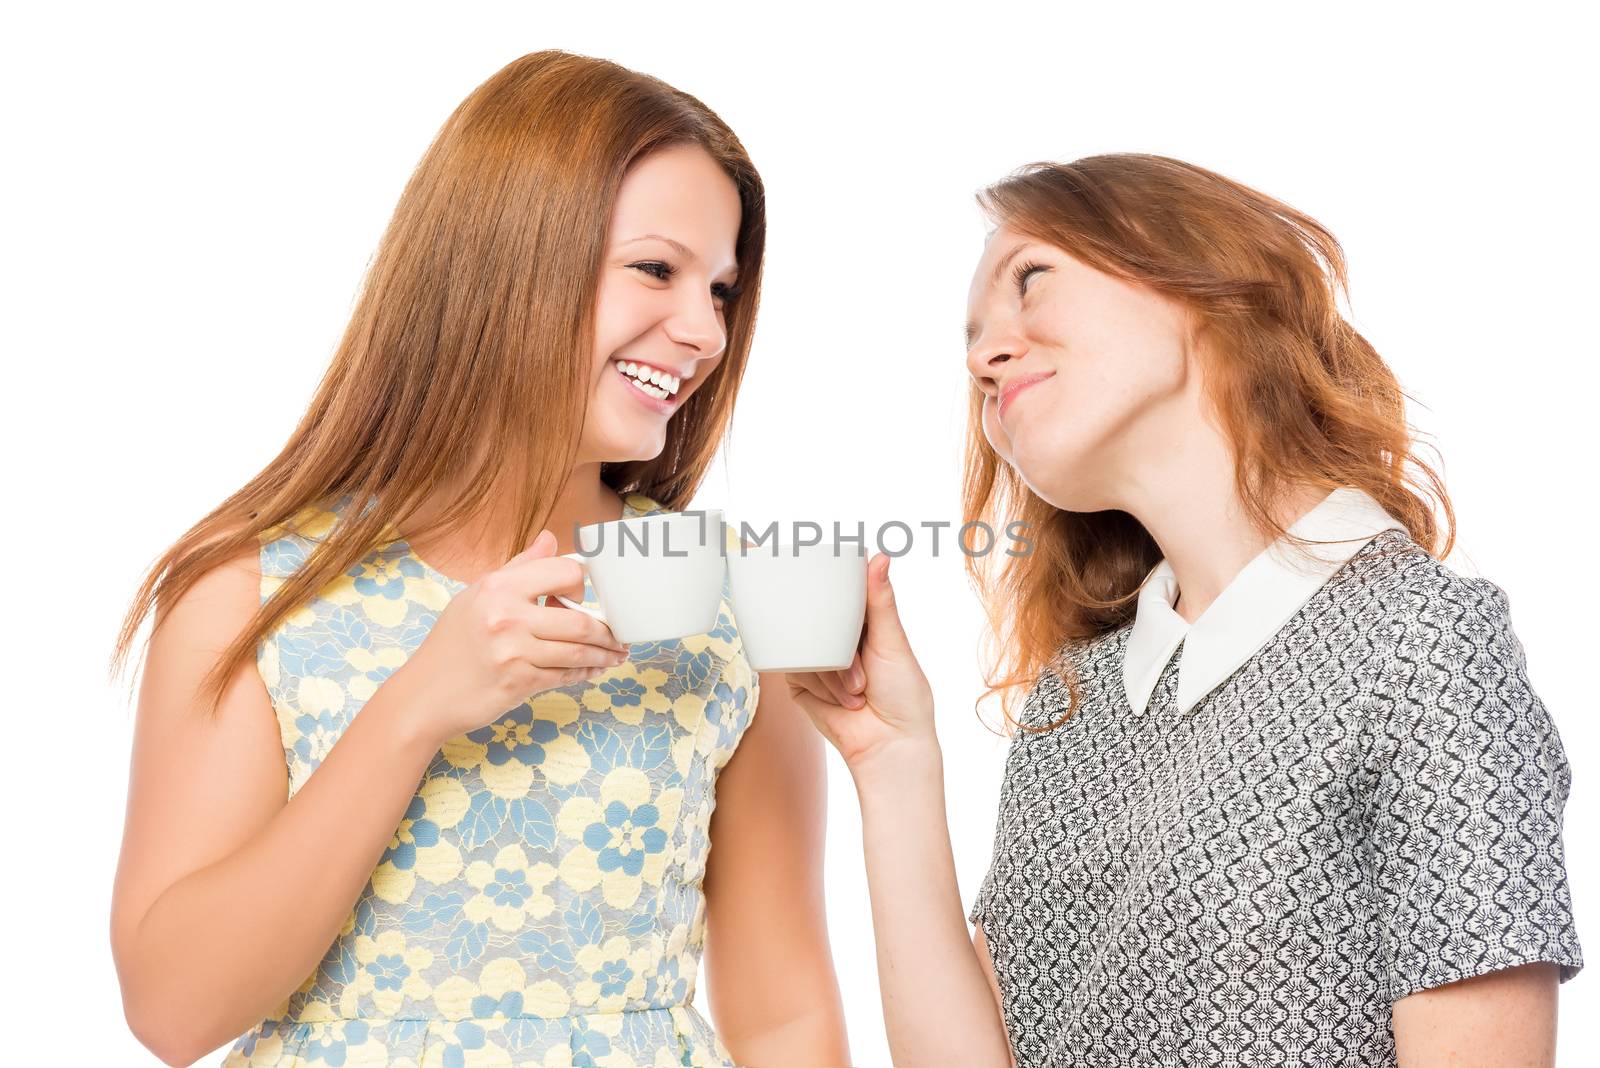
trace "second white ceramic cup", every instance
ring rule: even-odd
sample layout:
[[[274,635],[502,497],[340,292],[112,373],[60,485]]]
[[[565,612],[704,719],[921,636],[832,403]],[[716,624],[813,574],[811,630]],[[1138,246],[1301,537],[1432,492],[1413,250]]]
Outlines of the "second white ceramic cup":
[[[863,546],[824,541],[815,545],[767,544],[727,548],[727,560],[734,615],[747,658],[756,670],[799,671],[844,670],[853,662],[865,618],[866,558]]]

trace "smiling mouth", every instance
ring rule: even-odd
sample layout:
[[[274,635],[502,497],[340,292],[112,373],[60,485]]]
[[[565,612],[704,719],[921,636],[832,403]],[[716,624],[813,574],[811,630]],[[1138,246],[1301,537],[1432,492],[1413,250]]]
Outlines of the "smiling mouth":
[[[1055,376],[1053,370],[1051,372],[1028,375],[1007,387],[997,400],[997,415],[1003,417],[1017,396],[1032,386]]]
[[[612,364],[631,385],[645,395],[657,400],[665,400],[671,397],[675,397],[681,388],[683,380],[674,374],[659,368],[629,360],[613,360]]]

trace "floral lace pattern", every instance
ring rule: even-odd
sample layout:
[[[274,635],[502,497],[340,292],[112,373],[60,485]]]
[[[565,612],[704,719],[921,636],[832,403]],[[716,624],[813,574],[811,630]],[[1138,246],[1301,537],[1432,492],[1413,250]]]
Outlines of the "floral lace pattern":
[[[754,715],[760,686],[743,653],[726,590],[715,628],[703,635],[630,646],[630,660],[590,680],[537,694],[488,725],[447,741],[432,761],[368,884],[319,967],[273,1016],[237,1041],[223,1063],[232,1066],[390,1066],[412,1068],[727,1065],[733,1061],[692,1003],[704,932],[704,877],[715,781]],[[279,721],[292,796],[304,785],[373,692],[414,652],[462,584],[430,568],[397,535],[332,582],[262,642],[256,658]],[[262,599],[294,573],[352,502],[348,496],[305,512],[261,537]],[[627,495],[624,516],[663,511],[648,496]]]

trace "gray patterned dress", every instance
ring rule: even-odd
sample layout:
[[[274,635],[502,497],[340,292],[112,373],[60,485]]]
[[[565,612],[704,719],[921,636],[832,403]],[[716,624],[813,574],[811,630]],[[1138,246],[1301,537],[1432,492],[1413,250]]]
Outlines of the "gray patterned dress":
[[[1367,540],[1253,655],[1185,713],[1175,703],[1184,644],[1161,669],[1144,715],[1132,713],[1122,680],[1131,624],[1069,651],[1084,702],[1066,722],[1044,733],[1015,732],[1009,751],[991,862],[968,918],[983,925],[1002,993],[1003,1015],[1018,1065],[1394,1065],[1391,1004],[1413,992],[1530,961],[1557,962],[1564,981],[1582,967],[1564,867],[1561,820],[1571,775],[1556,728],[1529,682],[1503,591],[1487,580],[1462,577],[1431,557],[1399,529]],[[1037,727],[1057,719],[1067,707],[1063,680],[1047,670],[1029,697],[1019,719]]]

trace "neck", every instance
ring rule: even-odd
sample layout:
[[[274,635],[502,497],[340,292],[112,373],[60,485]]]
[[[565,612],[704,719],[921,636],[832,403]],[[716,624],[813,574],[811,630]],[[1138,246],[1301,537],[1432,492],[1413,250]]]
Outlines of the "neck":
[[[555,502],[546,525],[557,537],[557,553],[576,551],[575,531],[577,527],[620,519],[623,513],[622,498],[600,479],[600,462],[578,464]],[[511,524],[508,520],[504,528],[508,537]]]
[[[403,535],[417,554],[459,581],[469,582],[506,562],[505,547],[516,526],[514,495],[504,489],[508,477],[502,477],[478,511],[468,517],[456,531],[430,533],[419,539]],[[544,524],[557,538],[556,554],[575,551],[574,531],[576,527],[621,518],[624,506],[618,494],[601,481],[599,462],[576,464]],[[411,531],[425,531],[443,514],[444,507],[460,490],[459,482],[439,487],[406,524]],[[531,544],[537,530],[526,539]]]
[[[1235,483],[1234,458],[1230,445],[1208,420],[1200,419],[1182,435],[1182,448],[1160,447],[1157,458],[1137,466],[1138,476],[1123,479],[1122,502],[1112,505],[1133,515],[1155,539],[1164,557],[1171,563],[1181,595],[1175,609],[1187,622],[1194,622],[1249,562],[1271,541],[1247,516]],[[1316,487],[1297,487],[1284,493],[1273,509],[1273,518],[1286,528],[1317,503],[1326,492]]]

